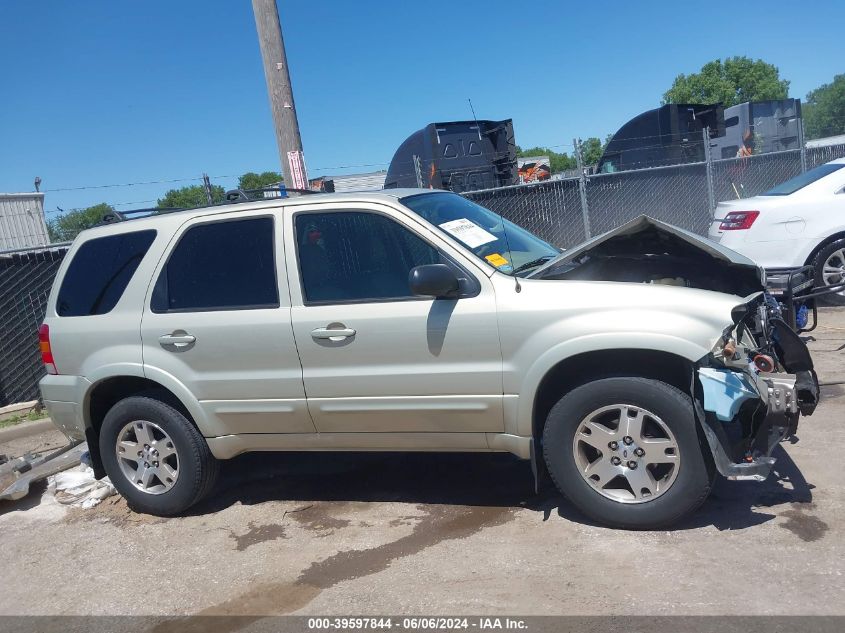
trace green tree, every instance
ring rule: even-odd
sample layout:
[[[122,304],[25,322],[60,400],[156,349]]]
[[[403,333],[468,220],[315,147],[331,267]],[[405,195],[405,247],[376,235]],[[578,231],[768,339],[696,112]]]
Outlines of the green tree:
[[[47,224],[49,236],[52,243],[59,243],[73,240],[79,232],[96,225],[102,221],[105,215],[114,211],[113,207],[105,202],[85,208],[73,210],[62,214],[50,220]]]
[[[789,81],[780,78],[778,68],[760,59],[754,60],[744,56],[737,56],[725,59],[724,63],[719,59],[709,62],[702,67],[700,72],[689,75],[680,74],[675,79],[670,89],[664,93],[662,103],[679,103],[704,104],[721,103],[727,107],[748,101],[761,100],[784,99],[788,97]]]
[[[810,139],[836,135],[845,134],[845,73],[834,76],[832,83],[823,85],[808,93],[802,111],[806,136]]]
[[[591,137],[581,142],[582,159],[585,166],[597,165],[604,151],[604,146],[598,137]]]
[[[280,173],[271,171],[266,171],[260,174],[253,172],[248,172],[239,177],[238,184],[238,188],[244,190],[249,190],[260,189],[266,187],[278,185],[284,179]]]
[[[164,196],[157,201],[158,208],[196,208],[208,205],[205,189],[202,185],[193,185],[167,191]],[[213,203],[222,202],[225,198],[225,191],[223,187],[214,185],[212,187],[212,199]]]
[[[537,147],[529,148],[524,150],[517,145],[517,157],[524,157],[548,156],[550,160],[550,169],[553,174],[576,168],[577,164],[575,158],[570,156],[564,152],[560,153],[544,147]]]

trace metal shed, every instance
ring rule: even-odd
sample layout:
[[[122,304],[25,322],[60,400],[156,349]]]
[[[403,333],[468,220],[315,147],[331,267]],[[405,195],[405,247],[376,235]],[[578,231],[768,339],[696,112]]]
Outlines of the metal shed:
[[[45,220],[43,207],[44,193],[0,193],[0,251],[48,245],[50,241]]]
[[[380,190],[384,188],[384,185],[387,174],[385,171],[376,172],[335,176],[327,177],[334,182],[335,192],[368,191]]]
[[[335,176],[328,175],[310,179],[309,183],[310,187],[313,191],[329,192],[349,192],[370,191],[383,190],[387,173],[383,171],[358,174],[350,174]]]

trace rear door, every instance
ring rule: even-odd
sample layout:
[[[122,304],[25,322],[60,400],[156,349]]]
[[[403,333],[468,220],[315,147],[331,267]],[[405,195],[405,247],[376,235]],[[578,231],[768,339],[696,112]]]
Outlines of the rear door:
[[[294,332],[303,367],[305,387],[312,416],[319,432],[499,432],[503,430],[502,366],[494,292],[489,278],[436,237],[396,212],[372,203],[347,207],[324,205],[295,206],[286,218],[287,257]],[[454,264],[467,281],[467,291],[461,299],[436,299],[411,295],[407,278],[412,267],[445,261]]]
[[[178,381],[192,393],[204,410],[213,435],[245,433],[306,433],[315,431],[305,403],[301,369],[291,329],[289,297],[285,275],[278,273],[277,265],[284,266],[283,230],[278,211],[267,210],[199,217],[184,224],[175,235],[155,274],[146,300],[141,329],[145,373],[152,379]]]

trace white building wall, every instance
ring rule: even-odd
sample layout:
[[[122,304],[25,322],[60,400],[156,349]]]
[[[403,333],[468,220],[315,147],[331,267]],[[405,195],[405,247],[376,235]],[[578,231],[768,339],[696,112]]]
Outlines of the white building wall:
[[[45,220],[43,207],[44,199],[44,193],[0,193],[0,251],[47,245],[50,241]]]
[[[384,189],[387,172],[373,172],[371,173],[346,175],[336,176],[327,176],[326,179],[333,180],[336,193],[362,191],[371,191]]]

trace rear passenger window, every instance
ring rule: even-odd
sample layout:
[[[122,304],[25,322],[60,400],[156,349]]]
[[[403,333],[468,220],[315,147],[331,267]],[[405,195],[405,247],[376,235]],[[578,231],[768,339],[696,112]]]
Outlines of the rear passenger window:
[[[92,239],[83,243],[70,263],[59,290],[56,309],[58,315],[64,317],[98,315],[110,312],[118,302],[147,251],[155,238],[156,230],[145,230]]]
[[[228,310],[279,307],[274,254],[273,218],[263,217],[201,224],[188,229],[181,238],[170,256],[155,285],[151,305],[153,312]]]

